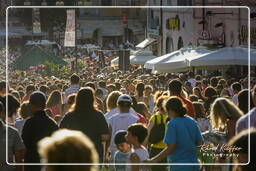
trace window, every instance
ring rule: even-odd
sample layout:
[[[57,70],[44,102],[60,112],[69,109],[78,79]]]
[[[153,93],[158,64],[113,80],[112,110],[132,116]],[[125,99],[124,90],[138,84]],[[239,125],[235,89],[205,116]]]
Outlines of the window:
[[[179,37],[178,42],[178,47],[177,45],[178,49],[178,50],[184,46],[183,43],[182,37]]]
[[[174,51],[173,43],[173,39],[171,37],[167,37],[166,42],[166,54],[171,52]]]
[[[192,4],[192,0],[177,0],[177,5],[180,6],[191,6]]]

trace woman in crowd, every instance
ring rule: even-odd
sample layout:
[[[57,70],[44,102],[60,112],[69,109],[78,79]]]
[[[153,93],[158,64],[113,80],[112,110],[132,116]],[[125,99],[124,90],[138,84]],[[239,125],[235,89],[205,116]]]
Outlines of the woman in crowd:
[[[104,115],[107,120],[111,117],[118,112],[117,106],[117,102],[118,98],[122,93],[118,91],[114,91],[110,93],[107,98],[106,102],[107,110],[108,112]]]
[[[242,111],[234,104],[229,100],[225,98],[217,98],[212,105],[210,114],[212,126],[212,128],[225,133],[228,141],[229,140],[235,136],[235,128],[237,120],[243,115]]]
[[[24,101],[18,111],[18,113],[20,117],[16,119],[14,123],[14,127],[18,130],[19,134],[21,135],[23,127],[26,121],[30,116],[29,102],[27,101],[25,101],[25,103]]]
[[[194,87],[193,90],[193,94],[197,96],[200,101],[204,101],[204,97],[203,97],[201,89],[198,87]]]
[[[193,105],[195,110],[196,118],[195,118],[198,123],[198,125],[200,129],[201,132],[204,132],[210,130],[210,123],[208,119],[206,117],[205,110],[203,104],[200,102],[193,102]]]
[[[61,92],[57,90],[54,90],[50,95],[46,103],[46,108],[50,110],[52,115],[53,116],[51,116],[54,120],[55,116],[60,115],[62,116],[63,115],[62,110],[62,99]]]
[[[93,89],[89,87],[85,87],[87,88],[81,88],[78,93],[76,97],[74,106],[72,111],[66,114],[60,124],[60,128],[64,128],[82,131],[85,134],[91,139],[95,146],[98,152],[100,160],[100,162],[103,162],[107,154],[106,153],[106,143],[109,139],[109,134],[108,125],[105,118],[103,114],[95,108],[95,98]]]
[[[166,126],[168,115],[167,115],[163,105],[165,100],[169,99],[168,98],[168,96],[160,96],[156,101],[156,109],[155,113],[151,116],[149,123],[147,127],[149,136],[155,136],[157,135],[152,135],[152,133],[151,131],[154,126],[158,124],[163,124]],[[166,146],[162,138],[162,140],[153,144],[151,144],[152,142],[151,143],[147,137],[147,141],[146,143],[150,145],[150,157],[153,157],[161,152]],[[152,171],[154,171],[166,169],[166,166],[159,166],[155,165],[157,166],[152,166]],[[159,162],[163,163],[166,163],[166,158],[165,158],[161,161]],[[163,133],[164,135],[164,132]]]
[[[187,112],[182,101],[179,97],[170,97],[167,101],[165,105],[166,110],[168,113],[169,118],[173,118],[167,123],[167,132],[166,130],[164,141],[167,147],[156,156],[147,161],[151,163],[156,163],[162,160],[167,156],[167,162],[170,163],[169,169],[170,171],[177,170],[195,171],[199,171],[199,165],[172,165],[172,163],[198,163],[197,154],[197,146],[202,145],[203,143],[203,139],[201,135],[200,131],[195,120],[190,117],[184,116]]]
[[[217,97],[217,93],[216,89],[210,86],[205,89],[205,93],[204,97],[205,95],[204,107],[207,114],[209,114],[211,104],[212,104]]]

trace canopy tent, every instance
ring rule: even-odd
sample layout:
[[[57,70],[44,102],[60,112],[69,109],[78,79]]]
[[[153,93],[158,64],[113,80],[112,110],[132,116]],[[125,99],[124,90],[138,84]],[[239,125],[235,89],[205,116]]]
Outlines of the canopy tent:
[[[203,56],[196,58],[193,57],[189,58],[188,58],[190,65],[190,66],[197,67],[216,66],[235,65],[248,65],[248,56],[249,56],[248,52],[248,48],[236,47],[227,47],[223,48]],[[256,64],[256,52],[253,50],[251,50],[250,55],[250,64],[255,66]]]
[[[62,59],[51,54],[45,50],[40,47],[35,45],[36,46],[34,46],[28,50],[23,54],[16,59],[14,63],[14,68],[18,70],[28,70],[30,66],[37,66],[44,63],[44,62],[48,61],[53,63],[63,65],[67,63]]]
[[[152,51],[144,50],[139,50],[135,51],[131,51],[130,60],[130,64],[135,65],[144,65],[147,61],[157,58],[157,57],[153,55]],[[119,65],[119,57],[116,58],[111,61],[111,66],[113,66],[114,67]]]
[[[136,44],[136,48],[142,48],[142,49],[148,46],[154,42],[155,41],[157,40],[152,38],[148,38],[146,39],[137,45]]]
[[[212,51],[203,48],[187,47],[181,49],[159,57],[155,59],[149,61],[145,63],[144,68],[148,69],[152,69],[152,72],[156,73],[169,72],[178,72],[187,71],[189,68],[189,60],[188,62],[187,58],[197,58],[212,52]]]

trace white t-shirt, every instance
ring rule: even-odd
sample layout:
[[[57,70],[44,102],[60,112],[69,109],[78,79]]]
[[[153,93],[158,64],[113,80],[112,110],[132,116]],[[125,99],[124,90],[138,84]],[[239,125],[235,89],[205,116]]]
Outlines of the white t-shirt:
[[[113,152],[113,155],[116,150],[116,145],[114,144],[114,140],[116,132],[117,132],[121,130],[127,130],[129,126],[133,124],[138,122],[139,118],[138,117],[131,113],[118,113],[109,118],[108,123],[111,126],[112,130],[111,140],[110,147],[111,152]]]
[[[111,110],[104,115],[106,120],[107,120],[107,123],[109,119],[113,116],[121,112],[119,110],[118,108],[115,108]],[[131,113],[135,115],[136,115],[136,113],[134,109],[132,108],[130,108],[129,113]]]
[[[149,158],[149,154],[147,149],[143,146],[141,148],[133,149],[132,148],[132,153],[136,153],[138,156],[140,160],[140,162],[142,162],[148,159]],[[127,165],[126,167],[126,171],[131,171],[131,165]],[[144,168],[140,168],[139,171],[147,171],[150,169]],[[129,158],[128,163],[131,163],[130,159]]]
[[[192,87],[194,88],[196,85],[196,80],[193,78],[191,78],[187,81],[190,82]]]
[[[238,105],[238,94],[235,94],[232,99],[232,102],[236,105]]]

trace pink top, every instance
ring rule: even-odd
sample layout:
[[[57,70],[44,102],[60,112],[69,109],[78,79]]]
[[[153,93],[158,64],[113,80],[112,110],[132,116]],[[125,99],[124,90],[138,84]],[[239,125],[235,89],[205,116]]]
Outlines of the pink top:
[[[61,115],[61,113],[60,109],[57,105],[55,106],[48,107],[48,110],[49,108],[52,114],[52,118],[55,118],[56,115]]]

